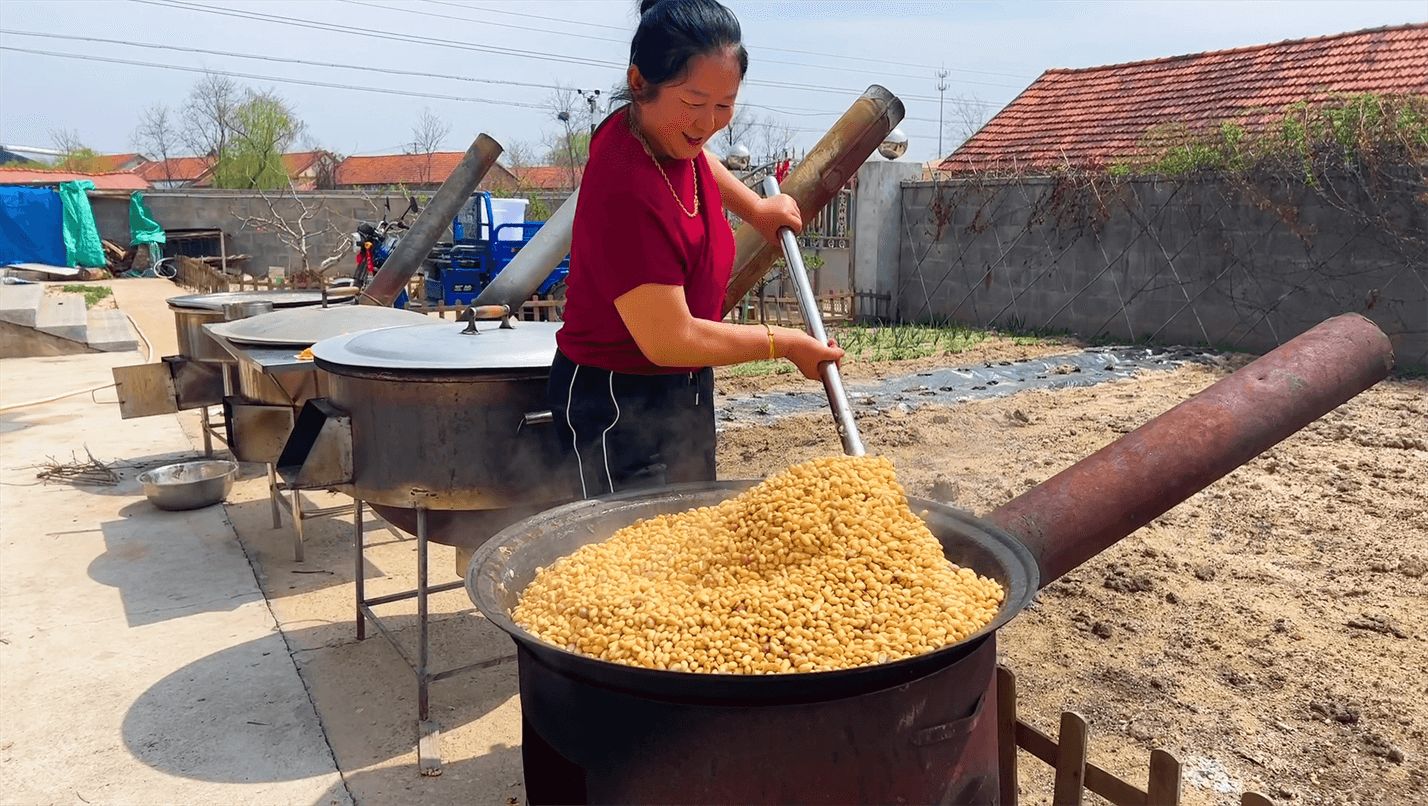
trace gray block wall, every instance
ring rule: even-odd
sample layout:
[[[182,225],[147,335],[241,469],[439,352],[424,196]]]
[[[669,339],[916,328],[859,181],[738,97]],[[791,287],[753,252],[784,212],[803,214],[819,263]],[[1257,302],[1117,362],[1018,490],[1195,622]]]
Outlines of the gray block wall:
[[[157,222],[167,230],[215,228],[227,232],[229,253],[249,255],[245,270],[255,276],[265,276],[272,265],[294,272],[300,265],[299,254],[270,228],[245,224],[245,218],[271,218],[274,212],[295,227],[305,207],[312,213],[305,223],[307,230],[317,233],[308,248],[309,262],[315,268],[341,241],[349,239],[359,220],[380,221],[382,200],[390,197],[393,218],[404,210],[407,202],[400,195],[341,191],[302,192],[297,199],[282,193],[269,194],[273,207],[260,195],[251,191],[195,190],[145,190],[144,200]],[[128,198],[104,195],[90,197],[101,236],[121,245],[129,244]],[[337,265],[348,270],[354,261],[349,251]]]
[[[905,321],[958,321],[966,324],[1066,331],[1082,337],[1207,345],[1262,354],[1325,319],[1349,311],[1370,317],[1392,337],[1401,368],[1428,370],[1428,205],[1419,198],[1427,189],[1418,181],[1396,183],[1370,198],[1355,183],[1317,189],[1285,183],[1263,189],[1214,180],[1134,181],[1096,186],[1037,177],[997,182],[911,182],[901,185],[901,231],[895,270],[880,262],[872,274],[860,273],[860,290],[894,284],[896,316]],[[860,226],[867,210],[859,194]]]

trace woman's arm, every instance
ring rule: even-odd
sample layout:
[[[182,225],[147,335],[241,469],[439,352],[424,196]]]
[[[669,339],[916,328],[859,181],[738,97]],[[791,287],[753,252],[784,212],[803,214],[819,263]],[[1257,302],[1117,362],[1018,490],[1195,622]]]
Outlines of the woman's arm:
[[[796,201],[790,196],[783,194],[770,198],[764,198],[748,187],[728,170],[716,156],[706,151],[705,156],[721,194],[724,206],[741,219],[751,224],[768,240],[776,246],[778,242],[777,231],[782,227],[789,227],[800,233],[803,223],[802,216]]]
[[[769,331],[774,335],[773,356],[790,359],[805,377],[817,380],[819,364],[839,360],[844,352],[839,348],[822,344],[802,331],[780,327],[768,329],[760,325],[739,325],[698,319],[689,312],[682,286],[647,284],[633,289],[615,300],[615,305],[641,352],[655,365],[671,367],[723,366],[770,358]]]

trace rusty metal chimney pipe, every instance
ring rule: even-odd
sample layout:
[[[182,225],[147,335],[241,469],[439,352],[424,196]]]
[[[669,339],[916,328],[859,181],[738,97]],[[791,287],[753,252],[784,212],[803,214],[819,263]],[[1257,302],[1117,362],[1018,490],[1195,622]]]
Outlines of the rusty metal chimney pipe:
[[[1287,437],[1386,377],[1395,363],[1388,337],[1368,319],[1353,313],[1329,319],[1218,382],[1188,400],[990,513],[985,518],[1020,539],[1038,560],[1043,587]]]
[[[782,192],[793,197],[798,203],[805,225],[827,205],[903,118],[905,113],[902,101],[880,85],[871,85],[819,141],[781,184]],[[736,230],[736,256],[723,310],[726,315],[765,274],[780,254],[779,247],[766,241],[751,225],[745,223]]]
[[[496,140],[483,133],[478,135],[452,173],[441,185],[360,296],[359,303],[386,306],[392,305],[441,237],[450,227],[453,219],[504,150]]]

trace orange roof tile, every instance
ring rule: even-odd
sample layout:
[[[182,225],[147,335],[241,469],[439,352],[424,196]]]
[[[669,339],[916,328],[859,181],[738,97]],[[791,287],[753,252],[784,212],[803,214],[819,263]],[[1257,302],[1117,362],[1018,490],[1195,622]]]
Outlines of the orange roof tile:
[[[1281,117],[1287,107],[1302,101],[1317,102],[1345,93],[1428,94],[1428,24],[1412,24],[1248,47],[1082,69],[1051,69],[1044,73],[939,166],[943,171],[1042,169],[1064,164],[1082,167],[1103,165],[1143,155],[1143,137],[1157,126],[1183,124],[1194,131],[1232,120],[1253,131]]]
[[[21,167],[0,167],[0,185],[45,185],[85,179],[94,182],[96,189],[107,190],[141,190],[149,188],[149,183],[133,172],[106,172],[85,174],[67,171],[37,169]]]
[[[328,152],[320,150],[287,153],[283,155],[284,166],[290,176],[296,176],[309,168]]]
[[[465,152],[435,152],[430,154],[417,154],[362,156],[354,156],[344,159],[336,168],[335,183],[338,187],[355,186],[441,183],[451,174],[463,156]]]
[[[208,157],[184,156],[146,163],[136,168],[134,172],[150,181],[194,181],[206,175],[212,167],[212,159]]]
[[[571,188],[569,169],[561,166],[546,166],[526,166],[512,170],[522,187],[546,190],[565,190]],[[582,172],[577,169],[577,182]]]
[[[100,155],[93,159],[103,172],[114,172],[126,170],[122,167],[131,162],[137,161],[141,164],[148,161],[142,155],[135,153]]]

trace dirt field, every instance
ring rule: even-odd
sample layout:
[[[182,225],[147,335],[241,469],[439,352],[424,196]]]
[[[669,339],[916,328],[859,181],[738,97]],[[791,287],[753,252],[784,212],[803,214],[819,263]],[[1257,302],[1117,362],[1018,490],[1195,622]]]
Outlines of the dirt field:
[[[1286,804],[1422,804],[1428,800],[1428,476],[1428,381],[1399,379],[1382,383],[1204,491],[1045,590],[1001,636],[1002,660],[1018,674],[1022,716],[1054,736],[1058,712],[1075,709],[1091,723],[1091,760],[1143,787],[1151,747],[1165,747],[1185,764],[1185,802],[1195,804],[1238,803],[1239,792],[1251,788]],[[1212,383],[1244,360],[1228,358],[1218,367],[1191,366],[1091,388],[1021,394],[995,400],[861,417],[860,425],[870,450],[892,457],[909,492],[946,501],[983,514]],[[720,477],[758,477],[793,462],[837,451],[837,440],[827,415],[791,417],[765,425],[732,427],[720,436]],[[1024,803],[1050,803],[1050,783],[1043,764],[1022,754]],[[1068,349],[1001,342],[983,345],[966,363]],[[787,376],[719,379],[722,393],[790,387],[802,381]],[[900,375],[900,364],[884,364],[848,374]]]

